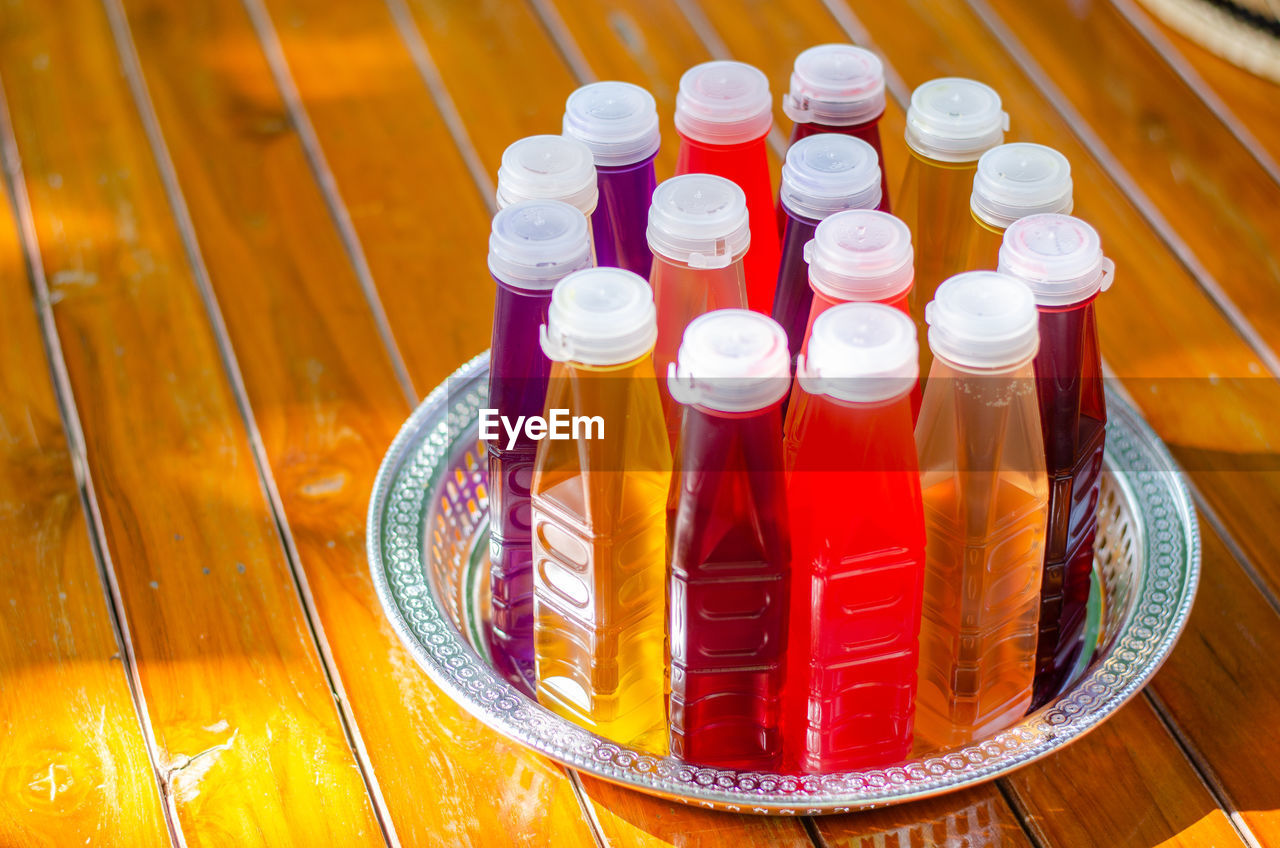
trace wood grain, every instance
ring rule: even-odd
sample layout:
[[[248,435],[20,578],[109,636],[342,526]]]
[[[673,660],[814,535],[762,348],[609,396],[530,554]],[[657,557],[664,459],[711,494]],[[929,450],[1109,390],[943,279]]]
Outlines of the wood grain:
[[[825,848],[912,848],[930,846],[961,846],[968,848],[1030,848],[1032,844],[1021,825],[994,784],[990,783],[944,796],[863,812],[853,816],[815,818],[815,826]]]
[[[0,67],[24,166],[42,265],[85,437],[88,465],[157,743],[164,789],[188,845],[382,845],[384,840],[341,723],[258,477],[245,431],[148,145],[120,68],[103,8],[87,0],[7,4],[0,42]]]
[[[170,842],[154,771],[134,704],[96,560],[44,351],[15,221],[8,203],[0,204],[0,323],[5,349],[0,358],[0,737],[0,845],[28,848],[91,844],[94,838],[113,845],[164,846]]]

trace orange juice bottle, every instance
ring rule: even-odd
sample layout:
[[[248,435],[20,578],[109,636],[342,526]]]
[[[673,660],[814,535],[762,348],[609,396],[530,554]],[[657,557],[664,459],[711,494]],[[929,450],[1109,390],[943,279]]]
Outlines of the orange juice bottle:
[[[971,231],[968,270],[996,270],[999,249],[1006,229],[1014,222],[1028,216],[1048,213],[1069,214],[1073,207],[1073,187],[1068,159],[1059,152],[1047,146],[1029,143],[1010,143],[991,148],[979,158],[970,199]]]
[[[547,436],[539,441],[532,487],[535,669],[537,699],[555,713],[612,740],[666,753],[666,640],[666,505],[672,462],[652,361],[656,330],[655,309],[649,284],[632,272],[614,268],[593,268],[567,275],[555,288],[541,340],[544,353],[553,361],[546,401]],[[558,438],[554,422],[567,420]]]
[[[895,196],[894,211],[911,229],[915,251],[915,281],[910,300],[911,312],[921,338],[927,333],[923,310],[942,281],[966,269],[972,232],[969,204],[977,161],[983,153],[1002,142],[1009,121],[996,91],[977,81],[960,78],[942,78],[926,82],[913,91],[908,111],[905,137],[910,155],[902,187]],[[924,345],[920,364],[922,380],[929,374],[930,350]]]
[[[1002,729],[1025,714],[1032,701],[1048,501],[1046,467],[1033,364],[1039,343],[1038,316],[1030,289],[1011,276],[983,271],[960,274],[943,283],[926,311],[934,359],[916,428],[927,539],[916,720],[916,750],[927,751],[964,745]]]

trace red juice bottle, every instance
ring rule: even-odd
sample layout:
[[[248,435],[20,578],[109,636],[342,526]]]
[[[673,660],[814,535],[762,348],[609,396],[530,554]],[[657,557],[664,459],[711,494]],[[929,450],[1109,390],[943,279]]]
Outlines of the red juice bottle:
[[[1111,286],[1115,265],[1103,256],[1097,232],[1083,221],[1059,213],[1025,217],[1009,225],[999,255],[999,270],[1020,279],[1030,287],[1039,311],[1040,348],[1034,362],[1049,484],[1049,514],[1044,557],[1033,708],[1040,706],[1058,693],[1080,657],[1092,572],[1102,460],[1107,418],[1094,306],[1097,295]]]
[[[780,241],[774,222],[773,194],[767,161],[766,138],[772,126],[771,96],[766,76],[756,68],[741,62],[713,61],[694,66],[681,77],[676,102],[675,125],[681,140],[675,174],[708,173],[732,180],[743,190],[748,208],[753,247],[745,262],[748,305],[753,310],[770,315],[780,259]]]
[[[589,227],[598,203],[597,176],[591,150],[579,140],[559,135],[536,135],[519,139],[504,150],[497,176],[496,203],[499,210],[523,200],[558,200],[577,208],[588,220]]]
[[[652,258],[645,237],[647,211],[656,185],[654,161],[660,145],[659,123],[654,97],[641,87],[626,82],[604,81],[583,86],[569,95],[563,120],[563,134],[586,144],[593,154],[600,200],[591,218],[597,265],[622,267],[648,279]]]
[[[1046,213],[1069,214],[1073,207],[1073,186],[1068,159],[1059,152],[1044,145],[1028,143],[1008,143],[991,148],[978,159],[970,202],[972,236],[967,267],[971,270],[990,270],[995,269],[1002,237],[1012,223],[1024,217]]]
[[[789,388],[790,364],[782,329],[771,319],[745,309],[723,309],[703,315],[689,324],[669,378],[671,394],[683,405],[683,418],[668,507],[669,625],[671,676],[668,707],[671,753],[693,763],[724,768],[776,770],[781,766],[782,742],[780,724],[790,548],[786,525],[785,479],[782,458],[780,401]]]
[[[779,207],[785,220],[782,256],[774,299],[772,316],[787,330],[792,357],[797,355],[812,301],[805,250],[819,223],[831,215],[848,209],[875,209],[881,204],[881,175],[875,151],[863,141],[846,136],[829,134],[810,137],[791,145],[782,169]]]
[[[788,92],[782,100],[783,111],[794,123],[790,144],[814,135],[827,133],[848,135],[861,139],[875,150],[881,174],[881,201],[877,208],[887,212],[891,211],[886,173],[879,129],[886,102],[883,64],[872,51],[849,44],[826,44],[808,48],[796,58]],[[778,219],[779,233],[783,232],[783,204],[779,203]]]
[[[907,755],[911,746],[916,687],[925,537],[910,397],[917,380],[918,347],[912,322],[902,311],[881,304],[853,303],[833,307],[818,318],[800,361],[786,424],[787,491],[792,549],[791,596],[784,720],[788,764],[805,772],[822,773],[895,763]]]
[[[542,414],[551,364],[539,347],[539,326],[545,322],[555,284],[566,275],[591,265],[587,222],[582,213],[567,204],[553,200],[521,201],[496,213],[489,244],[488,265],[497,285],[489,371],[489,406],[496,414],[512,420]],[[533,597],[530,496],[536,446],[522,431],[513,443],[499,426],[491,429],[496,438],[486,439],[491,523],[490,540],[491,633],[496,655],[510,671],[531,679],[533,659]]]

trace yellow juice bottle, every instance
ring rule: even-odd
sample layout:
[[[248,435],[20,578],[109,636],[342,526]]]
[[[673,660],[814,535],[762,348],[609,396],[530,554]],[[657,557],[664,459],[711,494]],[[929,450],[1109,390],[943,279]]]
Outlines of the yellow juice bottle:
[[[1028,216],[1048,213],[1069,214],[1073,207],[1073,187],[1068,159],[1059,152],[1047,146],[1029,143],[1008,143],[989,149],[978,160],[969,204],[971,233],[966,268],[970,270],[995,270],[1005,230],[1014,222]]]
[[[923,310],[942,281],[967,269],[972,226],[969,205],[977,162],[982,153],[1001,143],[1009,121],[997,92],[982,83],[962,78],[940,78],[924,83],[913,91],[908,111],[905,138],[911,155],[900,191],[895,196],[894,211],[911,229],[915,251],[915,280],[910,299],[911,312],[921,339],[927,334]],[[922,377],[929,373],[930,351],[923,347],[920,368]]]
[[[927,311],[934,359],[916,428],[927,539],[916,719],[916,750],[924,752],[964,745],[1003,729],[1026,713],[1032,699],[1048,500],[1042,433],[1032,362],[1038,348],[1038,317],[1030,290],[1011,276],[979,271],[959,275],[942,284]]]
[[[570,438],[556,438],[555,426],[538,445],[532,493],[536,692],[539,702],[565,718],[614,741],[666,753],[666,504],[672,461],[652,360],[657,325],[650,287],[640,276],[617,268],[594,268],[572,274],[556,285],[542,339],[543,350],[553,361],[544,416],[550,424],[559,421]]]

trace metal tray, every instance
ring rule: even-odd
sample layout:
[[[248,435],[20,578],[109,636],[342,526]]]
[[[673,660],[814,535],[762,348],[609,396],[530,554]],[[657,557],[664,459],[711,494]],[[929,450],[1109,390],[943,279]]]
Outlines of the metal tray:
[[[1096,592],[1090,606],[1089,645],[1072,681],[1056,699],[1013,726],[973,745],[877,769],[803,776],[706,768],[619,745],[586,731],[544,709],[491,666],[486,632],[487,584],[487,503],[483,448],[477,440],[479,410],[486,404],[488,356],[481,354],[440,385],[410,417],[388,451],[375,483],[368,519],[367,549],[372,576],[388,619],[415,658],[442,689],[478,719],[505,736],[570,767],[643,792],[703,807],[761,814],[832,814],[919,799],[992,780],[1074,741],[1112,714],[1150,680],[1173,647],[1188,617],[1200,573],[1200,540],[1192,501],[1167,450],[1134,409],[1115,393],[1108,396],[1109,419],[1095,560]]]

